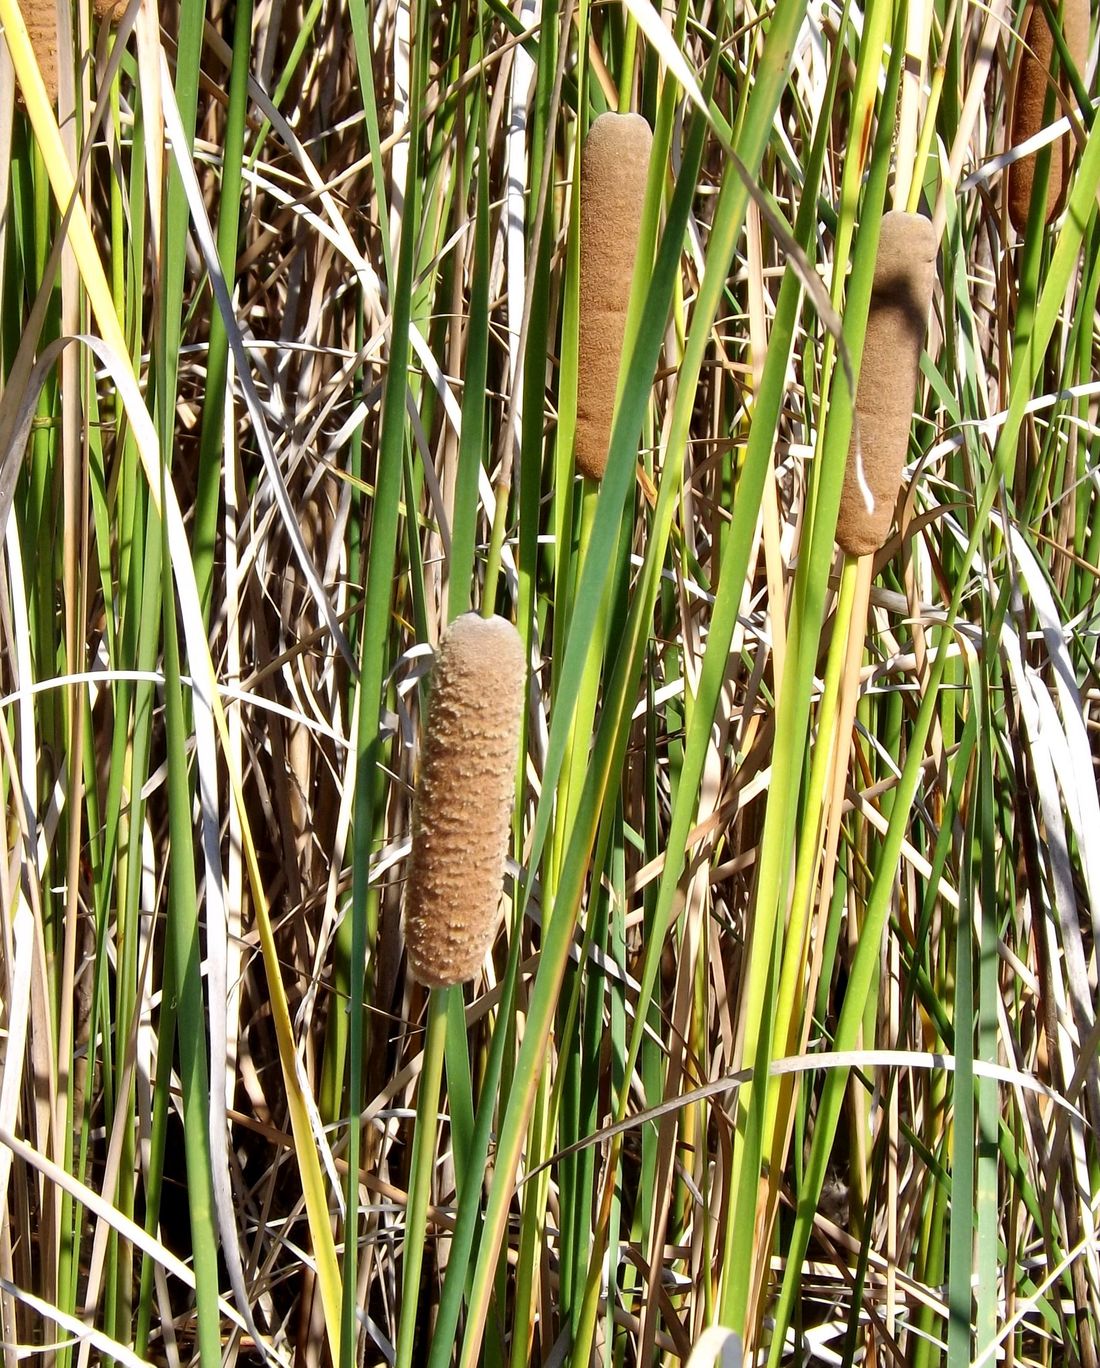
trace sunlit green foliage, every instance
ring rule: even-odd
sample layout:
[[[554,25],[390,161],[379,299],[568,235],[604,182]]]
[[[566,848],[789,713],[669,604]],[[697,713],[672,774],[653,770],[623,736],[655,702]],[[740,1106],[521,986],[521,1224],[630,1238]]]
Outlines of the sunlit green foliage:
[[[961,0],[780,0],[765,9],[707,3],[365,0],[134,1],[115,25],[63,4],[57,116],[37,81],[16,0],[0,0],[0,463],[3,798],[0,1334],[7,1366],[24,1346],[51,1346],[52,1362],[503,1365],[713,1362],[735,1334],[749,1363],[1093,1364],[1100,1331],[1097,706],[1099,142],[1087,77],[1057,40],[1046,117],[1067,117],[1077,149],[1060,213],[1044,224],[1051,129],[1024,232],[1005,206],[1005,164],[1024,11]],[[432,646],[470,608],[515,622],[530,666],[505,894],[492,950],[472,984],[426,992],[406,971],[401,908]],[[846,559],[834,545],[881,218],[891,207],[927,215],[938,240],[936,279],[897,520],[877,555]],[[575,475],[580,291],[580,149],[591,121],[607,109],[641,114],[654,130],[609,460],[600,483]]]

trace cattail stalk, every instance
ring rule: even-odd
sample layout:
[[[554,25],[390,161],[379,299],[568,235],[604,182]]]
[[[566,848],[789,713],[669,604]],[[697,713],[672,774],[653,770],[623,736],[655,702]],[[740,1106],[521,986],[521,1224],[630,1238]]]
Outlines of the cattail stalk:
[[[578,381],[575,460],[579,472],[598,481],[606,469],[627,311],[638,243],[653,136],[646,120],[637,114],[605,113],[596,119],[589,130],[582,157],[580,199],[580,271]]]
[[[887,539],[905,462],[919,370],[935,274],[936,238],[931,221],[920,214],[892,211],[883,217],[873,280],[870,306],[856,397],[854,424],[836,531],[836,541],[846,553],[856,557],[876,551]]]
[[[1044,126],[1044,112],[1056,57],[1053,34],[1043,5],[1035,0],[1017,61],[1010,143],[1015,147],[1037,134]],[[1063,207],[1077,143],[1070,131],[1051,145],[1043,222],[1048,222]],[[1025,232],[1032,200],[1038,153],[1032,153],[1009,166],[1007,177],[1007,199],[1010,220],[1019,233]],[[1089,0],[1065,0],[1062,12],[1062,34],[1066,48],[1080,74],[1087,57],[1090,19]],[[1070,82],[1063,68],[1058,84],[1063,96],[1071,96]]]
[[[435,668],[413,818],[413,840],[405,906],[405,932],[410,967],[417,980],[430,987],[450,986],[475,977],[483,962],[495,929],[503,884],[526,682],[526,666],[522,642],[515,628],[504,619],[468,613],[457,618],[441,640]]]

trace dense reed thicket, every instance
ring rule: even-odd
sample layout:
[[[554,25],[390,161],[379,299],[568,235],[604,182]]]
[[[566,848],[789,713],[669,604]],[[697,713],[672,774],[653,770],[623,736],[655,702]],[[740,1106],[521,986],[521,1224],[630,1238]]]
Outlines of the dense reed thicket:
[[[1098,130],[1089,6],[994,0],[776,0],[775,5],[314,0],[138,0],[103,11],[0,0],[0,692],[6,858],[0,862],[0,1356],[52,1364],[507,1365],[762,1364],[1095,1365],[1100,1321],[1098,625]]]

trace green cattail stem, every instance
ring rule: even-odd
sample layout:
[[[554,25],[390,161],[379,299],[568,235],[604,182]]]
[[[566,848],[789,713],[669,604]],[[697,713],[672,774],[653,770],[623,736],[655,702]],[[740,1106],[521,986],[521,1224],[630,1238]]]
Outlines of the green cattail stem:
[[[855,418],[836,531],[836,540],[844,552],[857,557],[879,550],[889,532],[906,456],[922,350],[935,275],[936,237],[931,221],[920,215],[895,210],[883,216],[855,405]]]
[[[445,1046],[448,990],[438,990],[429,995],[424,1058],[419,1088],[406,1218],[401,1304],[395,1362],[396,1368],[412,1368],[419,1316],[419,1295],[434,1163],[439,1104]]]

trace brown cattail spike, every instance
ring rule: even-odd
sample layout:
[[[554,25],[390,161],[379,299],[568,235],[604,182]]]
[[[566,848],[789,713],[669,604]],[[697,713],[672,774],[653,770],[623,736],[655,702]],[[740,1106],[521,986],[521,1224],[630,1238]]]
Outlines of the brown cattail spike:
[[[835,537],[842,550],[854,556],[872,553],[884,543],[891,524],[907,450],[919,369],[935,274],[936,238],[931,221],[920,215],[896,211],[883,216],[855,406],[856,412]]]
[[[1041,0],[1035,0],[1018,58],[1010,144],[1016,146],[1030,139],[1044,127],[1044,110],[1058,53]],[[1069,182],[1076,145],[1074,136],[1068,132],[1051,145],[1044,217],[1046,223],[1061,210]],[[1010,165],[1007,175],[1007,195],[1010,220],[1019,233],[1025,232],[1031,204],[1038,153],[1033,153]],[[1079,74],[1083,72],[1088,50],[1089,26],[1089,0],[1064,0],[1062,11],[1062,33],[1066,47]],[[1072,86],[1063,70],[1058,83],[1061,92],[1072,101]],[[1061,117],[1061,108],[1056,103],[1054,117]]]
[[[101,21],[111,24],[118,24],[124,16],[129,6],[129,0],[93,0],[95,13]]]
[[[494,932],[501,897],[526,684],[525,656],[518,632],[506,619],[469,613],[457,618],[441,641],[436,662],[413,818],[413,843],[405,900],[405,932],[410,967],[417,980],[428,986],[449,986],[475,977],[484,960]]]
[[[57,61],[58,47],[57,14],[55,0],[21,0],[20,5],[28,33],[50,102],[55,105],[58,91],[58,66]]]
[[[607,113],[594,120],[585,143],[581,166],[580,219],[579,361],[575,455],[577,470],[595,479],[601,479],[606,468],[627,310],[638,242],[653,137],[647,121],[639,115]]]

